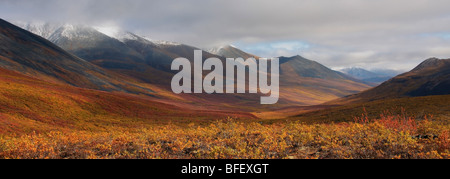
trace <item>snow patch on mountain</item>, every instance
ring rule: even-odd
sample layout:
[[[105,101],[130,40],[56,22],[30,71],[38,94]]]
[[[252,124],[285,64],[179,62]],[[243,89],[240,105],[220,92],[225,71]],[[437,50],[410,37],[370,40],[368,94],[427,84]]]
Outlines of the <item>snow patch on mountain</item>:
[[[205,50],[208,52],[216,55],[221,55],[221,53],[224,49],[228,48],[232,47],[230,48],[236,48],[237,50],[237,47],[231,44],[227,45],[222,46],[209,49]]]
[[[104,33],[99,32],[93,28],[88,26],[78,25],[69,24],[65,24],[54,32],[48,39],[53,42],[55,42],[60,39],[65,38],[70,40],[75,39],[79,39],[79,40],[83,39],[87,39],[88,40],[93,37],[97,36]]]
[[[47,39],[48,38],[59,28],[63,25],[59,23],[35,22],[27,22],[17,21],[13,23],[15,24],[15,25],[33,33]]]
[[[121,31],[119,32],[118,32],[113,36],[112,37],[117,39],[122,42],[124,42],[128,40],[135,40],[140,41],[147,40],[137,35],[127,31]]]
[[[131,32],[123,31],[119,28],[115,27],[109,27],[97,26],[93,27],[81,25],[67,24],[58,23],[36,22],[27,22],[17,21],[13,23],[22,28],[42,37],[54,42],[62,38],[73,39],[86,39],[99,34],[99,32],[109,37],[114,38],[122,42],[129,40],[133,40],[157,46],[178,46],[183,44],[175,42],[162,40],[156,40],[143,36],[137,35]]]
[[[178,46],[183,44],[175,42],[174,42],[162,40],[151,40],[151,42],[152,42],[159,46]]]

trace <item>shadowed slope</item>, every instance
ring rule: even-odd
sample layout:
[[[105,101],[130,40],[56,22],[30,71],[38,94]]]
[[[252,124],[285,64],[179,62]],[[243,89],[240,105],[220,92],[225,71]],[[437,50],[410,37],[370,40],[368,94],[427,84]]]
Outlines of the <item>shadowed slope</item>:
[[[108,78],[108,74],[103,70],[85,61],[70,54],[48,41],[38,36],[17,27],[5,21],[0,20],[0,65],[1,67],[19,71],[26,74],[37,76],[54,81],[69,83],[76,86],[101,89],[112,89],[116,88]]]
[[[125,91],[133,93],[144,93],[148,94],[152,93],[150,90],[137,85],[133,82],[129,81],[95,65],[77,57],[69,53],[45,39],[13,25],[5,21],[0,19],[0,67],[16,71],[42,79],[53,82],[64,83],[80,87],[110,91]]]

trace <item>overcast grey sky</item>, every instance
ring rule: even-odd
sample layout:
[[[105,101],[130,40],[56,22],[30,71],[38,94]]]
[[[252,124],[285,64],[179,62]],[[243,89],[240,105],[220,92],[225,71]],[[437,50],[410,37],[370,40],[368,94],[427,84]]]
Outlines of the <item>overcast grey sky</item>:
[[[11,21],[21,21],[60,22],[92,25],[114,30],[120,28],[158,40],[166,40],[179,42],[203,48],[232,44],[244,50],[263,57],[300,55],[333,68],[356,66],[368,68],[385,68],[409,70],[425,59],[431,57],[450,58],[450,0],[279,0],[275,1],[253,0],[105,0],[0,0],[0,18]]]

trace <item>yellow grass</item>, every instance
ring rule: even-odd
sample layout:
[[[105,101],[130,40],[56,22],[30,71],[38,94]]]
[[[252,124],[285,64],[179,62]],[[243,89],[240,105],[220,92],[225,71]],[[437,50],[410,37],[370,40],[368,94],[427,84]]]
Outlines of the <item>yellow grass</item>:
[[[85,131],[73,132],[50,132],[39,134],[34,133],[15,137],[4,136],[0,138],[0,158],[149,158],[153,159],[192,158],[222,159],[229,158],[282,159],[305,158],[399,158],[450,158],[450,148],[449,125],[443,125],[426,119],[420,121],[402,116],[383,116],[378,119],[366,119],[364,115],[355,121],[336,124],[317,124],[309,125],[296,122],[284,124],[263,125],[259,123],[242,123],[229,119],[225,121],[218,121],[207,126],[197,126],[193,124],[185,127],[170,124],[130,131],[89,132]]]

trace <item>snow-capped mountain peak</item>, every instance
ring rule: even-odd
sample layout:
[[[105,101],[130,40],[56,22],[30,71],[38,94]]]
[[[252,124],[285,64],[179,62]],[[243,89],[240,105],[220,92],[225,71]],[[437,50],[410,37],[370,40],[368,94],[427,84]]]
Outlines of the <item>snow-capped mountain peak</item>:
[[[110,37],[115,38],[122,42],[125,42],[130,40],[133,41],[138,41],[143,43],[150,44],[157,46],[174,46],[181,45],[180,43],[167,41],[161,40],[155,40],[148,37],[144,36],[137,35],[131,32],[127,31],[119,31],[113,36]]]
[[[89,38],[89,36],[93,34],[98,33],[94,28],[88,26],[80,25],[56,23],[38,22],[28,22],[30,23],[22,22],[16,22],[15,24],[20,27],[44,38],[48,39],[52,39],[64,37],[71,39],[76,38]]]
[[[36,22],[25,22],[17,21],[13,23],[20,27],[33,33],[49,40],[55,42],[62,38],[73,39],[84,39],[88,40],[94,36],[99,36],[99,34],[102,34],[112,38],[114,38],[122,42],[129,40],[139,41],[145,43],[157,46],[178,46],[183,44],[175,42],[162,40],[156,40],[143,36],[137,35],[131,32],[127,31],[123,31],[118,28],[98,27],[93,27],[81,25],[67,24],[58,23]]]
[[[48,38],[59,28],[63,25],[62,24],[56,23],[38,22],[34,22],[28,23],[30,22],[24,22],[18,21],[13,23],[18,26],[35,34],[47,39]]]
[[[55,32],[54,35],[58,34],[59,35],[62,37],[65,37],[69,39],[75,39],[73,38],[82,39],[90,38],[94,35],[95,35],[101,32],[99,32],[93,28],[91,27],[79,25],[67,24],[65,24]],[[53,34],[51,38],[50,36],[50,40],[53,36]]]
[[[130,32],[126,31],[121,31],[117,33],[112,37],[117,39],[122,42],[123,42],[127,40],[146,40],[139,36]]]
[[[233,45],[229,44],[229,45],[222,46],[220,47],[214,48],[207,50],[210,53],[221,56],[229,58],[242,58],[246,59],[250,58],[254,58],[258,59],[259,57],[255,55],[245,52],[238,48]]]
[[[20,27],[33,33],[49,40],[53,42],[56,40],[63,38],[72,39],[76,38],[79,39],[91,38],[92,36],[98,34],[102,34],[93,28],[88,26],[80,25],[56,23],[31,22],[27,23],[21,22],[16,22],[15,24]]]

